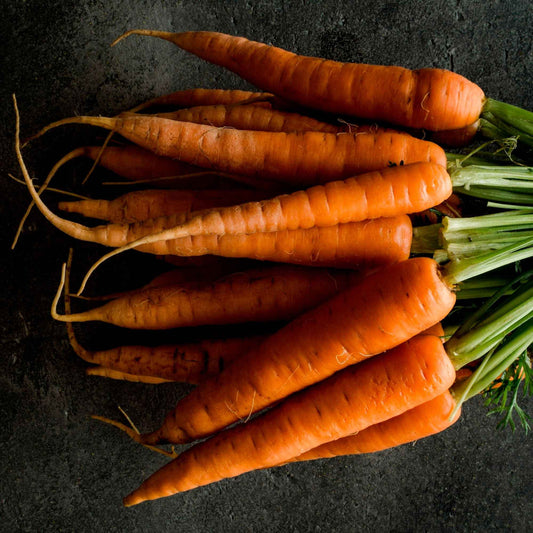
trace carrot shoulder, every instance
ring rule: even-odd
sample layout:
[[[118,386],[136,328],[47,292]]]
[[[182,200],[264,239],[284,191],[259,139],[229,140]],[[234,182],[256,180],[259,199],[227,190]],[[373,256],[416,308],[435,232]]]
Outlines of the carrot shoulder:
[[[427,258],[415,258],[383,268],[348,287],[327,301],[297,318],[265,340],[259,347],[240,358],[238,366],[206,381],[179,402],[167,416],[159,429],[142,437],[142,441],[149,444],[160,442],[186,442],[211,434],[268,406],[291,394],[323,379],[346,367],[401,344],[444,318],[454,305],[455,295],[440,278],[436,262]]]
[[[210,62],[227,68],[258,87],[297,103],[335,113],[394,123],[409,127],[433,130],[448,130],[467,126],[479,118],[485,98],[481,88],[462,76],[447,70],[430,68],[413,70],[400,67],[337,62],[320,58],[301,56],[276,47],[216,32],[197,31],[174,33],[143,30],[131,30],[116,40],[132,34],[154,36],[167,40],[188,51]]]
[[[150,477],[123,501],[126,506],[188,490],[257,469],[278,465],[322,444],[351,434],[387,420],[434,398],[449,388],[454,380],[455,372],[440,340],[433,336],[424,336],[405,343],[393,350],[363,363],[346,369],[332,377],[288,399],[264,414],[247,423],[236,426],[190,448]]]

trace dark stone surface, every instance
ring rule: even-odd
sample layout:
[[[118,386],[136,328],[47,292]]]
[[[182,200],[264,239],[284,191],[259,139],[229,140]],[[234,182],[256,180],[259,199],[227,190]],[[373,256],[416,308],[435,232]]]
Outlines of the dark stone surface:
[[[50,319],[49,308],[68,247],[75,244],[50,226],[37,212],[31,216],[16,250],[8,252],[14,232],[29,198],[23,187],[7,178],[7,173],[18,173],[13,150],[14,116],[10,94],[17,93],[25,136],[47,123],[72,114],[112,114],[150,97],[181,88],[202,87],[248,88],[248,84],[161,41],[133,38],[112,49],[108,44],[125,30],[139,27],[169,30],[214,29],[276,44],[301,53],[343,60],[452,68],[480,84],[490,96],[533,109],[532,4],[528,1],[332,1],[317,2],[247,1],[37,1],[2,2],[0,59],[2,63],[0,164],[2,169],[1,290],[0,425],[0,531],[180,531],[184,532],[431,531],[531,531],[532,469],[530,441],[520,432],[497,432],[480,401],[467,403],[461,422],[442,435],[375,455],[294,465],[250,474],[131,509],[122,509],[121,498],[166,460],[134,444],[116,430],[89,419],[92,412],[117,418],[120,404],[143,429],[153,428],[188,387],[167,385],[154,387],[88,378],[69,347],[64,327]],[[89,128],[64,128],[31,145],[25,153],[31,171],[41,180],[54,161],[73,147],[104,135]],[[130,256],[101,271],[92,288],[127,287],[139,282],[127,265],[151,267],[146,259]],[[87,166],[77,161],[58,177],[56,185],[78,190]],[[76,245],[76,280],[102,251],[98,247]],[[80,334],[104,344],[116,330],[79,328]]]

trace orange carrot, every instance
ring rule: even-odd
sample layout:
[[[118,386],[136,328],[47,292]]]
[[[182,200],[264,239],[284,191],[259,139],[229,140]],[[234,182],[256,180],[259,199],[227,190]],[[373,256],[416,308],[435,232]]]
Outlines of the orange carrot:
[[[110,349],[93,351],[88,350],[80,344],[74,335],[72,324],[68,324],[69,339],[74,350],[83,360],[99,366],[89,368],[87,372],[91,375],[100,375],[117,379],[116,372],[143,377],[157,378],[167,381],[197,384],[206,378],[217,374],[232,363],[236,358],[257,346],[264,337],[259,335],[247,337],[206,340],[194,343],[186,343],[171,345],[146,346],[136,345],[128,345]]]
[[[85,361],[97,366],[87,369],[87,374],[154,384],[175,381],[197,384],[202,380],[223,370],[237,357],[255,347],[264,339],[259,335],[236,338],[205,340],[187,343],[153,346],[133,346],[129,345],[105,350],[88,350],[79,343],[72,323],[66,323],[67,333],[71,346],[76,354]],[[65,272],[65,313],[71,314],[70,281],[70,272],[72,257],[71,250]],[[155,278],[148,286],[168,283],[171,272]]]
[[[97,366],[86,369],[86,374],[92,376],[99,376],[117,380],[121,380],[139,383],[154,384],[159,384],[172,382],[172,380],[157,377],[142,375],[137,375],[125,372],[123,372],[100,366]]]
[[[36,135],[41,134],[51,128],[66,124],[85,124],[102,127],[117,132],[137,145],[158,155],[180,160],[185,163],[221,172],[278,181],[292,185],[310,185],[336,180],[382,168],[392,164],[400,165],[423,161],[446,165],[446,155],[438,145],[397,132],[357,133],[326,133],[313,131],[297,132],[269,132],[221,128],[136,114],[125,114],[115,118],[82,116],[65,119],[49,125]]]
[[[254,103],[255,105],[259,104],[265,104],[279,100],[271,93],[249,91],[230,89],[213,89],[197,88],[191,89],[181,90],[154,98],[144,102],[129,111],[136,112],[152,107],[175,107],[186,108],[195,106],[214,105],[229,105]]]
[[[219,127],[233,127],[238,129],[249,130],[286,132],[297,131],[317,131],[333,133],[339,133],[347,128],[325,122],[297,113],[274,110],[254,105],[215,105],[213,106],[198,106],[165,113],[158,113],[156,116],[173,120],[203,124]]]
[[[381,66],[339,62],[318,58],[301,56],[275,47],[241,38],[214,32],[189,32],[175,33],[145,30],[132,30],[119,37],[113,44],[132,34],[152,36],[164,39],[206,60],[229,69],[261,89],[306,106],[336,113],[399,124],[407,127],[431,130],[449,130],[467,126],[479,118],[485,99],[482,89],[458,74],[442,69],[429,69],[410,70],[397,66]]]
[[[370,426],[356,434],[323,444],[287,462],[296,462],[350,455],[376,452],[418,440],[438,433],[445,430],[457,421],[460,416],[460,408],[451,419],[451,414],[455,407],[456,403],[450,392],[446,391],[435,398],[386,421]]]
[[[300,316],[269,337],[257,348],[239,359],[239,365],[206,381],[179,402],[156,431],[144,435],[139,439],[147,445],[159,442],[186,442],[209,435],[268,406],[293,393],[317,382],[348,366],[401,344],[444,318],[454,305],[455,295],[440,277],[436,262],[428,258],[415,258],[383,268],[350,286],[322,304]]]
[[[264,231],[279,231],[303,228],[332,226],[337,224],[418,212],[444,201],[452,192],[451,180],[445,168],[431,163],[420,163],[389,168],[341,181],[331,182],[324,185],[258,202],[251,202],[237,206],[215,209],[191,218],[185,223],[176,225],[174,217],[162,217],[131,225],[107,225],[91,228],[62,219],[50,211],[36,193],[19,150],[19,160],[27,186],[37,206],[51,223],[72,237],[111,246],[124,246],[112,254],[118,253],[127,248],[138,248],[144,251],[163,255],[172,253],[172,240],[202,234],[249,233]]]
[[[236,272],[241,272],[253,267],[258,267],[255,263],[244,261],[229,260],[214,256],[203,256],[199,259],[210,259],[203,264],[186,264],[187,258],[174,257],[177,259],[184,259],[179,268],[174,268],[157,275],[145,284],[139,287],[123,291],[94,296],[84,296],[83,299],[92,301],[99,300],[111,300],[120,297],[124,297],[150,288],[181,285],[191,288],[200,284],[214,281],[218,279]],[[189,258],[193,260],[198,258]]]
[[[345,268],[365,267],[366,269],[404,260],[409,257],[412,239],[412,227],[410,219],[406,214],[395,217],[374,219],[366,221],[341,224],[325,227],[245,234],[202,235],[173,240],[172,253],[181,256],[202,256],[209,254],[232,258],[248,258],[258,260],[314,266]]]
[[[187,174],[198,172],[203,170],[176,160],[155,155],[153,152],[136,146],[124,145],[126,146],[107,146],[104,151],[100,146],[86,146],[78,148],[72,151],[73,156],[78,157],[83,156],[94,160],[99,156],[99,164],[103,167],[119,176],[132,180],[141,179],[146,179]]]
[[[123,500],[127,506],[188,490],[257,469],[278,465],[323,444],[349,435],[390,419],[433,399],[448,389],[454,381],[455,372],[440,340],[433,336],[423,336],[407,342],[388,352],[358,365],[354,365],[318,384],[289,398],[269,411],[250,421],[225,431],[188,449],[142,483],[143,484]]]
[[[430,137],[431,141],[443,146],[454,147],[462,147],[466,146],[472,142],[479,131],[480,125],[480,121],[479,119],[470,124],[459,129],[445,130],[431,133]]]
[[[293,266],[275,266],[270,268],[254,269],[229,275],[213,282],[149,288],[110,301],[101,306],[79,313],[59,316],[54,310],[53,317],[64,322],[100,321],[131,329],[165,329],[213,324],[227,324],[258,321],[281,321],[293,318],[304,311],[315,306],[345,287],[350,281],[362,275],[351,271],[330,271],[326,269],[309,269]]]
[[[268,197],[269,193],[265,191],[241,188],[237,189],[173,190],[157,189],[142,190],[130,192],[112,200],[97,199],[59,202],[58,207],[64,211],[81,214],[86,217],[99,219],[115,223],[132,223],[154,218],[181,213],[185,215],[191,212],[215,207],[228,206],[250,201],[260,200]]]

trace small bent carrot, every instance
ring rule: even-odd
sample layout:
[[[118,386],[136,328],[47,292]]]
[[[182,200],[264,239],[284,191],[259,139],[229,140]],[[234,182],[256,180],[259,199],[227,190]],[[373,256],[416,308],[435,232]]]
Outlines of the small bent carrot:
[[[275,132],[310,131],[318,131],[332,133],[338,133],[346,131],[346,127],[325,122],[297,113],[270,109],[253,105],[227,106],[219,105],[211,106],[198,106],[165,113],[159,113],[155,115],[161,118],[220,127],[231,127],[243,130],[270,131]]]
[[[287,185],[307,186],[345,178],[394,165],[408,164],[423,161],[446,165],[446,156],[442,148],[433,143],[412,137],[404,133],[381,131],[374,133],[326,133],[314,131],[296,132],[269,132],[221,128],[136,114],[126,114],[114,118],[81,116],[64,119],[42,129],[37,136],[51,128],[67,124],[86,124],[105,128],[118,133],[135,144],[156,154],[215,171],[282,182]]]
[[[99,219],[115,223],[133,223],[149,219],[181,213],[185,215],[191,212],[217,207],[227,206],[265,199],[270,195],[267,191],[241,188],[235,189],[207,189],[203,190],[155,189],[132,191],[112,200],[96,199],[59,202],[58,207],[63,211],[80,214],[86,217]]]
[[[335,457],[340,456],[371,453],[391,448],[436,434],[446,429],[456,422],[460,416],[460,409],[450,418],[456,403],[450,392],[446,391],[435,398],[386,421],[373,425],[355,434],[324,444],[290,460],[288,463]]]
[[[428,258],[419,257],[385,267],[365,277],[311,310],[301,315],[266,339],[259,347],[240,358],[237,366],[203,382],[200,386],[178,402],[175,408],[169,412],[159,429],[140,437],[141,442],[148,444],[163,442],[183,443],[209,435],[268,406],[293,393],[317,382],[346,367],[401,344],[444,318],[454,306],[455,295],[440,277],[436,262]]]
[[[485,100],[485,95],[480,87],[462,76],[448,70],[431,68],[412,70],[400,67],[337,62],[320,58],[301,56],[279,48],[239,37],[208,31],[193,31],[177,33],[146,30],[131,30],[119,37],[113,44],[132,34],[151,36],[166,40],[203,59],[231,70],[255,86],[302,105],[335,113],[398,124],[408,127],[432,130],[450,130],[470,125],[480,117]]]
[[[110,301],[101,306],[79,313],[60,315],[54,311],[53,318],[67,322],[101,321],[129,329],[165,329],[205,325],[288,320],[317,305],[347,286],[349,282],[360,277],[360,272],[322,269],[310,269],[294,266],[275,266],[268,268],[250,270],[229,275],[212,282],[148,288]]]
[[[279,465],[323,444],[349,435],[390,419],[433,399],[448,389],[454,381],[455,371],[439,339],[433,336],[423,336],[404,343],[392,350],[362,363],[345,369],[330,378],[291,397],[251,421],[229,429],[191,447],[151,476],[123,500],[127,506],[189,490],[254,470]]]

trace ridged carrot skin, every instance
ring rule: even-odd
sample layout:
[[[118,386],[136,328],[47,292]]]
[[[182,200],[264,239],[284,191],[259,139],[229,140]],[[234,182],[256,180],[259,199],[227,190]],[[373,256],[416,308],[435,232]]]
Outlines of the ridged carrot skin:
[[[319,446],[388,420],[433,399],[451,386],[455,376],[454,368],[439,339],[433,336],[423,336],[409,341],[388,352],[358,365],[354,365],[318,384],[289,398],[269,411],[248,422],[229,429],[188,449],[146,480],[123,501],[126,506],[178,493],[257,469],[278,465]]]
[[[296,462],[376,452],[419,440],[443,431],[455,423],[460,417],[460,408],[450,420],[450,416],[456,404],[449,390],[435,398],[386,421],[371,426],[355,434],[319,446],[287,462]]]
[[[208,380],[181,400],[167,416],[159,429],[142,437],[143,443],[171,442],[176,443],[187,442],[209,435],[270,405],[297,391],[324,379],[344,368],[399,345],[443,319],[451,310],[455,302],[455,295],[439,276],[437,263],[431,259],[420,257],[401,262],[381,269],[350,286],[322,304],[303,314],[269,337],[256,349],[240,358],[239,365]]]
[[[165,113],[157,113],[158,117],[219,127],[231,127],[244,130],[269,131],[276,132],[309,131],[316,131],[332,133],[338,133],[347,129],[346,126],[336,125],[314,119],[310,117],[296,113],[275,110],[253,105],[215,105],[211,106],[198,106]]]
[[[58,316],[58,320],[70,322],[102,321],[118,326],[133,329],[159,330],[191,326],[289,320],[329,298],[362,274],[349,271],[330,271],[326,269],[309,269],[287,265],[246,271],[229,275],[213,282],[149,288],[118,298],[85,312]]]
[[[412,226],[410,218],[405,214],[396,217],[375,219],[366,221],[341,224],[333,226],[273,232],[262,232],[249,234],[199,235],[171,241],[173,254],[184,256],[192,256],[215,255],[225,257],[242,258],[303,265],[342,268],[371,267],[382,266],[407,259],[410,254],[412,238]]]
[[[404,133],[381,131],[374,133],[326,133],[313,131],[297,132],[269,132],[221,128],[136,114],[127,114],[117,117],[74,117],[51,124],[48,128],[69,124],[85,124],[102,127],[116,132],[135,144],[156,154],[215,171],[282,182],[287,185],[308,186],[341,179],[394,165],[408,164],[423,161],[446,166],[446,155],[442,148],[433,143],[412,137]]]
[[[99,219],[114,223],[133,223],[153,218],[168,216],[179,213],[187,214],[191,212],[216,207],[228,206],[263,199],[269,196],[269,192],[242,188],[244,189],[169,190],[163,189],[151,189],[130,192],[112,200],[98,199],[59,202],[58,207],[63,211],[81,214],[86,217]]]
[[[215,32],[197,31],[175,33],[144,30],[133,30],[123,35],[138,34],[162,38],[203,59],[231,70],[257,87],[303,105],[339,114],[343,114],[402,125],[406,127],[434,130],[448,130],[467,126],[479,118],[485,99],[484,93],[480,87],[462,76],[447,70],[430,68],[411,70],[402,67],[347,63],[298,55],[282,49],[246,39]]]

